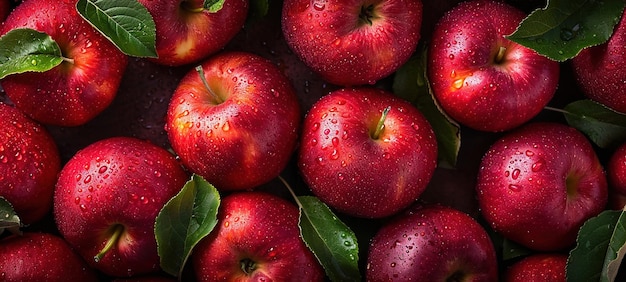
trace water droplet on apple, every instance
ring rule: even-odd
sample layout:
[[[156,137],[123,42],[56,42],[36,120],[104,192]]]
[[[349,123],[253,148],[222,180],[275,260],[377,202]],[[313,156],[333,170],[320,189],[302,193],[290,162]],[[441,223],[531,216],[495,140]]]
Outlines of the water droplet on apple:
[[[337,160],[339,158],[339,154],[337,150],[335,149],[334,148],[330,156],[330,158],[333,160]]]
[[[508,188],[513,191],[516,192],[520,191],[521,190],[521,186],[519,185],[513,184],[509,184]]]
[[[324,135],[329,135],[330,133],[330,129],[326,129],[323,131]]]
[[[226,132],[227,131],[229,131],[230,127],[230,125],[228,121],[224,123],[222,127],[222,130]]]
[[[465,79],[461,78],[462,79],[458,79],[453,82],[453,87],[456,89],[458,89],[462,88],[462,87],[464,83]]]
[[[106,166],[101,166],[98,171],[99,173],[103,173],[107,171],[108,167]]]
[[[337,137],[333,137],[331,141],[333,146],[336,146],[334,147],[338,146],[339,142],[339,138]]]
[[[545,164],[543,160],[541,160],[537,162],[533,164],[532,163],[531,169],[533,172],[537,172],[542,170],[544,168],[544,164]]]
[[[453,60],[455,58],[454,54],[449,54],[448,58],[451,60]]]
[[[90,182],[92,178],[91,179],[91,175],[87,175],[83,181],[86,185],[88,183]]]
[[[382,155],[383,158],[386,159],[390,159],[390,154],[388,152],[384,152]]]
[[[519,178],[518,177],[520,176],[521,171],[518,169],[514,169],[511,174],[511,178],[515,180]]]

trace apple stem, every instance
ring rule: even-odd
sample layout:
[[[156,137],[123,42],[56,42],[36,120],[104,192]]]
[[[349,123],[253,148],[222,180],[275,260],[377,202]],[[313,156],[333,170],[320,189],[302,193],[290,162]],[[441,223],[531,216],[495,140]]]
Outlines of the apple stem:
[[[208,83],[206,79],[204,71],[201,65],[195,67],[196,71],[199,73],[200,77],[201,80],[206,89],[216,101],[219,105],[220,104],[224,102],[213,90]]]
[[[503,62],[506,51],[507,50],[506,47],[502,46],[500,46],[496,55],[494,62],[498,64]]]
[[[116,245],[125,229],[125,227],[121,224],[117,224],[112,227],[113,228],[111,236],[110,236],[105,245],[101,250],[99,253],[94,256],[94,260],[95,262],[99,262],[108,251]]]
[[[241,260],[240,263],[241,270],[247,275],[251,274],[256,268],[256,263],[252,260],[247,258]]]
[[[391,110],[391,106],[387,106],[383,111],[380,119],[379,120],[375,130],[372,136],[372,138],[376,140],[379,139],[379,138],[383,131],[385,127],[384,123],[390,110]]]
[[[62,60],[71,64],[74,64],[74,59],[70,58],[62,57]]]

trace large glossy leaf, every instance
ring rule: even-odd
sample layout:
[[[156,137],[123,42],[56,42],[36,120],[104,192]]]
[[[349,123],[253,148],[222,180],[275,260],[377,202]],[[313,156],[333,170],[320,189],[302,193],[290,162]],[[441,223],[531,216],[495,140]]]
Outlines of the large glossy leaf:
[[[624,7],[624,0],[549,0],[545,8],[535,10],[523,21],[514,33],[510,35],[508,39],[535,50],[539,53],[555,61],[564,61],[574,57],[584,48],[604,43],[611,36],[614,27],[620,20]]]
[[[426,75],[427,63],[427,52],[424,46],[420,51],[399,69],[395,73],[392,87],[394,94],[410,102],[414,105],[422,112],[433,128],[437,139],[438,149],[439,167],[443,167],[452,168],[456,166],[457,158],[461,143],[460,126],[451,119],[447,117],[436,103],[434,98]]]
[[[21,221],[19,217],[16,213],[12,206],[4,197],[0,196],[0,236],[4,231],[5,229],[9,231],[14,234],[21,234],[20,228],[21,226]]]
[[[200,176],[194,174],[191,179],[186,183],[179,193],[166,203],[156,218],[155,229],[155,233],[162,269],[168,273],[179,277],[192,250],[198,242],[212,231],[217,223],[217,214],[220,202],[220,197],[218,191],[209,183]]]
[[[77,0],[76,8],[80,15],[112,42],[124,53],[130,56],[143,57],[157,57],[156,48],[156,30],[154,21],[151,15],[145,7],[136,0]]]
[[[10,31],[0,38],[0,79],[9,75],[32,71],[37,72],[43,72],[51,69],[60,64],[63,60],[61,51],[57,43],[47,34],[32,29],[24,28],[20,28]]]
[[[624,254],[623,248],[626,240],[626,232],[623,227],[626,222],[626,218],[623,211],[618,211],[606,210],[596,217],[589,219],[579,230],[576,247],[570,253],[568,259],[566,268],[567,280],[572,282],[581,281],[613,281],[617,272],[618,265],[620,264]]]
[[[626,142],[626,115],[614,111],[598,103],[591,100],[579,100],[569,104],[563,109],[567,123],[584,133],[597,145],[602,148],[613,148],[625,142]]]
[[[360,273],[358,267],[358,244],[356,236],[352,230],[346,225],[323,203],[318,198],[311,196],[301,196],[297,198],[300,205],[300,220],[299,224],[301,231],[301,235],[305,243],[314,254],[325,270],[327,275],[331,281],[360,281]]]

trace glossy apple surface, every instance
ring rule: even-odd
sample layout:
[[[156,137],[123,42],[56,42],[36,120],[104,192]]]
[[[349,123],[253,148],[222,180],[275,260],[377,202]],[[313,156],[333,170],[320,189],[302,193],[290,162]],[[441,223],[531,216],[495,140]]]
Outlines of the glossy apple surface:
[[[90,265],[108,275],[120,277],[156,272],[160,269],[154,232],[154,223],[157,215],[165,203],[181,189],[187,180],[187,175],[172,154],[162,148],[142,140],[128,137],[112,137],[94,143],[75,154],[62,169],[55,191],[54,206],[55,221],[61,234],[70,244]],[[112,245],[108,251],[101,253],[109,240]],[[100,258],[94,259],[99,254]]]
[[[199,73],[192,69],[181,81],[171,98],[167,116],[166,131],[173,148],[187,168],[202,176],[221,191],[250,189],[267,182],[276,177],[285,167],[295,149],[301,120],[300,109],[297,97],[289,81],[274,64],[263,58],[249,53],[229,52],[214,56],[202,64],[203,69],[208,88],[204,85]]]
[[[577,56],[572,59],[572,64],[574,71],[576,80],[584,93],[588,97],[621,113],[626,113],[626,90],[623,83],[626,79],[626,54],[623,47],[626,43],[626,20],[623,16],[620,21],[615,27],[612,35],[608,41],[601,45],[583,49]]]
[[[8,282],[14,281],[25,282],[48,281],[52,282],[56,281],[61,282],[70,280],[79,281],[99,281],[95,271],[76,253],[72,249],[63,239],[50,233],[26,232],[21,235],[12,235],[0,240],[0,268],[1,280]]]
[[[570,247],[575,241],[579,229],[584,222],[604,210],[608,195],[607,182],[604,170],[591,144],[582,133],[569,126],[557,123],[542,122],[528,124],[504,136],[493,144],[483,157],[477,179],[477,194],[480,208],[484,217],[494,230],[506,237],[534,250],[546,251],[559,250]]]
[[[330,83],[341,85],[354,85],[371,84],[391,74],[407,61],[414,51],[420,38],[420,32],[422,17],[422,0],[395,0],[373,1],[356,0],[338,1],[316,0],[285,0],[282,9],[282,29],[287,43],[304,63]]]
[[[151,14],[155,23],[157,36],[156,47],[158,58],[153,60],[160,64],[178,66],[197,62],[221,50],[242,28],[246,19],[249,3],[245,0],[232,0],[224,1],[222,8],[216,12],[210,12],[202,8],[203,0],[181,0],[177,1],[163,0],[142,0],[138,1],[145,6]]]
[[[9,97],[18,108],[37,121],[45,124],[65,126],[76,126],[88,122],[108,107],[115,97],[128,60],[126,56],[79,15],[73,1],[25,0],[16,7],[0,28],[0,34],[3,35],[16,28],[30,28],[48,34],[60,47],[62,54],[66,59],[61,64],[46,72],[29,72],[7,76],[0,82]]]
[[[298,159],[299,170],[312,192],[327,204],[342,212],[355,216],[376,218],[388,216],[407,207],[418,198],[430,180],[437,164],[437,143],[431,126],[421,113],[409,103],[394,96],[387,91],[373,88],[344,88],[330,93],[315,103],[306,116],[302,128],[302,135]],[[375,134],[384,111],[389,106],[382,130]]]
[[[324,272],[317,260],[301,239],[298,225],[299,211],[295,205],[275,195],[263,192],[236,192],[223,198],[221,202],[218,214],[218,224],[210,234],[199,242],[192,255],[192,262],[198,281],[298,281],[324,281]]]
[[[436,25],[428,52],[428,74],[434,96],[444,111],[452,118],[462,124],[478,130],[495,132],[509,130],[526,122],[537,115],[553,97],[558,83],[560,70],[558,63],[540,55],[534,51],[508,40],[504,36],[513,33],[526,14],[502,2],[477,0],[462,2],[443,16]]]
[[[541,282],[566,282],[566,266],[568,257],[566,254],[554,253],[538,253],[523,258],[506,269],[504,276],[504,282],[524,282],[528,281]]]
[[[10,202],[23,223],[30,224],[40,220],[51,211],[54,187],[57,179],[57,175],[61,169],[61,163],[58,149],[56,143],[45,127],[29,118],[16,108],[0,102],[0,127],[2,131],[0,135],[0,196]]]
[[[626,203],[626,143],[618,147],[612,154],[609,160],[606,168],[610,194],[609,199],[610,203],[609,207],[618,210],[623,208]]]
[[[453,208],[437,205],[429,206],[416,206],[403,213],[399,214],[391,221],[383,225],[371,241],[367,258],[367,281],[409,281],[415,279],[422,281],[497,281],[498,273],[498,264],[494,247],[490,238],[484,228],[470,216]]]

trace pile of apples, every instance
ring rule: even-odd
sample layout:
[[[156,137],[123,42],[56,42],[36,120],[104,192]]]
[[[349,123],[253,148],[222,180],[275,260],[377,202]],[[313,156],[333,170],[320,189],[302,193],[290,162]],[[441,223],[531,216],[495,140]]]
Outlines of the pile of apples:
[[[0,0],[0,217],[0,274],[2,281],[341,281],[565,281],[569,254],[584,223],[608,210],[621,210],[626,202],[626,137],[609,147],[598,147],[587,134],[569,124],[560,109],[573,101],[590,100],[620,116],[626,113],[625,64],[626,24],[614,18],[615,30],[607,43],[584,49],[571,60],[559,62],[508,39],[530,12],[547,4],[542,1],[453,0],[447,1],[395,0],[372,1],[294,0],[273,1],[221,0],[209,8],[203,0],[124,0],[145,9],[151,17],[123,29],[146,30],[152,22],[156,33],[154,47],[131,54],[85,15],[93,7],[123,8],[108,0]],[[210,183],[220,198],[208,233],[185,242],[158,241],[155,229],[172,222],[157,221],[174,199],[183,201],[179,211],[190,210],[188,229],[171,229],[170,233],[194,231],[211,217],[200,204],[204,196],[183,200],[183,190],[200,180]],[[178,269],[171,271],[161,250],[179,244],[186,248]],[[311,224],[325,249],[313,243],[306,218],[323,218]],[[126,46],[140,48],[140,36],[124,38]],[[49,56],[50,40],[57,43],[61,57]],[[302,202],[313,199],[323,209],[311,210]],[[419,92],[420,98],[401,96],[400,91]],[[512,258],[504,253],[515,249],[524,251]]]

